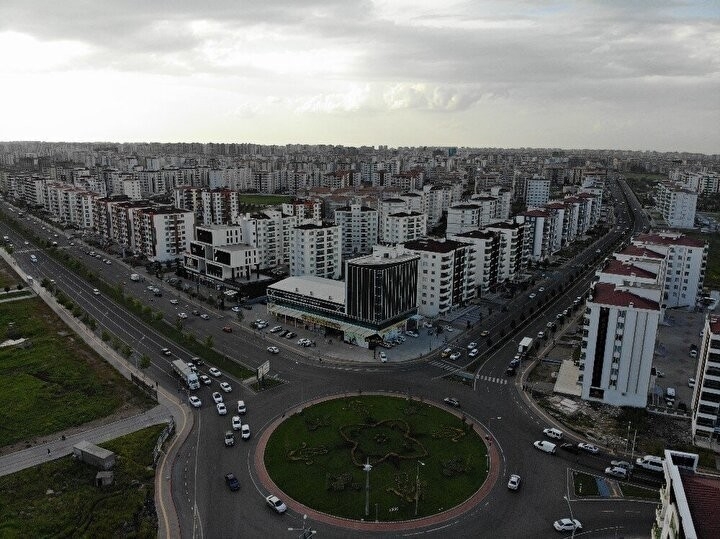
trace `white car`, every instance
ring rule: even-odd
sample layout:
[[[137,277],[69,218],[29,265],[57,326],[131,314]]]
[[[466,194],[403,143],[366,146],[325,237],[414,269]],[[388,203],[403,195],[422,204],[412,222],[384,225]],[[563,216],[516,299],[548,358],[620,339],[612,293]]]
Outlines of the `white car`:
[[[210,318],[210,316],[208,314],[204,313],[203,312],[200,316],[201,319],[205,320],[209,320]]]
[[[473,348],[473,349],[469,351],[468,356],[472,358],[478,356],[479,352],[477,348]]]
[[[418,338],[419,336],[420,335],[416,332],[412,331],[406,331],[406,335],[407,335],[414,338]]]
[[[282,329],[282,327],[280,326],[275,326],[269,330],[272,333],[276,333],[281,331]]]
[[[241,432],[241,437],[244,441],[250,438],[250,429],[249,425],[247,423],[243,424],[242,423]]]
[[[268,353],[277,354],[280,352],[279,348],[274,346],[271,346],[267,348]]]
[[[212,382],[210,378],[206,375],[203,374],[199,376],[199,381],[205,385],[210,385]]]
[[[161,351],[162,354],[168,356],[172,355],[172,352],[167,348],[162,348]]]
[[[220,383],[220,387],[224,392],[228,393],[232,391],[232,386],[227,382],[222,382]]]
[[[447,325],[444,327],[445,331],[450,332],[454,332],[454,328],[452,326],[448,325]]]
[[[215,403],[222,403],[223,401],[223,396],[218,392],[213,392],[212,395],[212,397]]]
[[[543,433],[547,436],[551,438],[557,439],[559,440],[563,438],[563,432],[556,428],[545,428],[544,430],[543,428]]]
[[[195,408],[200,408],[202,404],[201,399],[194,395],[189,397],[189,401],[191,405]]]
[[[461,357],[461,353],[459,352],[453,352],[449,357],[449,359],[454,360],[456,360],[460,358]]]
[[[225,415],[227,414],[227,410],[226,407],[224,403],[221,402],[216,404],[216,408],[219,415]]]
[[[287,511],[287,507],[277,496],[273,495],[266,496],[266,503],[273,509],[278,513],[282,514]]]
[[[310,339],[304,338],[302,338],[297,341],[298,346],[299,345],[306,346],[306,345],[311,344],[311,343]]]
[[[176,299],[171,299],[170,302],[171,304],[176,305],[180,302]]]
[[[232,419],[232,426],[233,430],[240,430],[242,425],[241,418],[238,416],[233,416]]]
[[[96,288],[93,289],[93,294],[96,295],[100,295],[100,291]]]
[[[535,441],[533,445],[539,450],[551,454],[555,454],[556,450],[556,444],[543,440]]]
[[[238,400],[237,407],[238,413],[241,414],[245,414],[246,412],[246,406],[243,400]]]
[[[578,445],[579,448],[593,454],[597,454],[599,452],[599,448],[597,446],[587,443],[580,442]]]
[[[536,297],[536,293],[532,293],[529,295],[529,299],[534,299]]]
[[[188,317],[188,316],[185,312],[181,312],[176,316],[181,319],[187,319]]]
[[[611,466],[606,468],[605,469],[605,474],[611,476],[616,477],[622,479],[626,479],[628,472],[626,468],[620,467],[615,467]]]
[[[520,476],[516,474],[512,474],[511,476],[510,474],[509,480],[507,485],[508,489],[513,490],[518,490],[520,486],[521,480]]]
[[[381,362],[387,362],[387,356],[385,352],[383,351],[381,351],[379,355]]]
[[[467,349],[470,350],[477,348],[478,344],[476,342],[472,342],[467,345]]]
[[[208,372],[214,377],[220,377],[222,374],[220,370],[214,367],[210,367]]]
[[[560,531],[569,531],[578,530],[582,529],[582,525],[577,519],[564,518],[559,520],[555,521],[553,525],[555,530]]]

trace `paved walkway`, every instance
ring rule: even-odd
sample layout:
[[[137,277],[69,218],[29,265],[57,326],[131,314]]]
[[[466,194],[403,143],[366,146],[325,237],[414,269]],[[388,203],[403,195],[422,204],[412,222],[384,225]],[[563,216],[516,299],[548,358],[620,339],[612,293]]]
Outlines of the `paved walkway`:
[[[170,419],[171,415],[167,408],[161,404],[143,413],[67,436],[64,440],[59,434],[47,436],[53,440],[0,457],[0,476],[8,475],[39,464],[66,456],[72,453],[73,446],[79,442],[85,440],[95,444],[99,444],[145,428],[153,425],[165,423]]]

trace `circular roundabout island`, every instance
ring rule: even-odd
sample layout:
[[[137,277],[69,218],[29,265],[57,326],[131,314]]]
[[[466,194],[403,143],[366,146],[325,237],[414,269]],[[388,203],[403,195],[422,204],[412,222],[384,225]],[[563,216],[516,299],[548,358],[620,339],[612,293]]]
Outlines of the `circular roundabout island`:
[[[490,457],[485,442],[476,425],[458,410],[452,412],[417,398],[370,394],[338,396],[306,405],[278,421],[267,437],[263,455],[263,463],[267,476],[285,495],[308,509],[341,519],[384,523],[425,519],[464,505],[478,494],[488,478]]]

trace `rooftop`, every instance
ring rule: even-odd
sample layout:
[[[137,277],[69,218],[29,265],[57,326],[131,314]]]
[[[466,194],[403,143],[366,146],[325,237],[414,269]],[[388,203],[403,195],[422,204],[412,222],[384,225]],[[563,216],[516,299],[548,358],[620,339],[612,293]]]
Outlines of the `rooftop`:
[[[639,247],[634,245],[630,245],[617,253],[621,255],[638,256],[648,258],[660,259],[664,259],[664,256],[654,251],[647,249],[643,247]]]
[[[271,285],[267,288],[297,293],[306,296],[312,296],[327,301],[339,304],[344,305],[345,301],[345,282],[314,276],[296,276],[286,278]]]
[[[480,230],[472,230],[466,232],[455,234],[453,236],[462,238],[481,239],[491,239],[495,237],[498,233],[494,233],[490,231]]]
[[[354,265],[371,266],[389,266],[415,259],[420,259],[418,254],[406,251],[397,252],[389,251],[381,251],[368,255],[355,258],[348,260],[348,264]]]
[[[633,276],[642,278],[655,279],[657,274],[636,266],[631,263],[622,261],[615,259],[611,259],[602,271],[604,273],[627,276]]]
[[[720,512],[718,508],[720,504],[720,480],[714,477],[681,473],[683,488],[694,527],[699,539],[708,539],[720,537]]]
[[[665,245],[679,245],[693,247],[704,247],[706,242],[695,238],[688,237],[686,234],[672,233],[652,233],[650,234],[642,234],[635,238],[634,241],[648,244]]]
[[[720,334],[720,316],[716,315],[711,315],[709,318],[709,323],[711,332],[716,335]]]
[[[595,284],[594,289],[591,293],[592,298],[591,303],[622,307],[631,307],[639,309],[654,310],[660,311],[660,307],[658,303],[627,291],[613,284],[599,282]]]
[[[424,251],[442,253],[447,253],[468,245],[467,243],[463,243],[451,240],[444,239],[422,238],[424,239],[413,240],[405,243],[405,248],[408,249],[418,251]]]

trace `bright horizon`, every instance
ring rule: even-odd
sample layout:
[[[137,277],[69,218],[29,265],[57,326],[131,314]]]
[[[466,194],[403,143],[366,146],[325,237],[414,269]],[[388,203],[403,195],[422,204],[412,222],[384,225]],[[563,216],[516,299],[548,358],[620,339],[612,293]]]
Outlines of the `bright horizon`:
[[[5,0],[0,7],[0,72],[4,109],[0,140],[78,142],[194,142],[408,147],[439,146],[517,148],[602,149],[717,154],[720,142],[720,4],[675,0],[641,3],[613,1],[541,2],[379,0],[350,3],[327,0],[294,1],[280,0],[244,5],[228,0],[180,5],[132,0],[57,3],[46,0]]]

